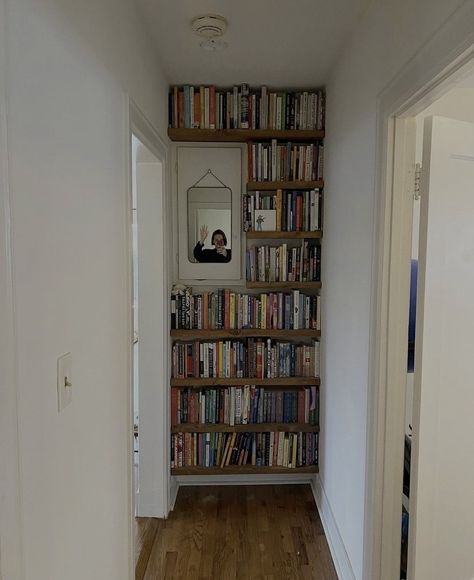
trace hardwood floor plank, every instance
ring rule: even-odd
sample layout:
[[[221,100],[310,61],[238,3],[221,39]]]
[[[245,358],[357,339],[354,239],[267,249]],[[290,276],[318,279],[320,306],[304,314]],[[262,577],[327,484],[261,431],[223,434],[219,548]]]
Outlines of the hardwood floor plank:
[[[274,485],[270,486],[205,486],[180,488],[175,508],[156,535],[143,580],[298,580],[337,580],[336,574],[322,526],[309,485]]]
[[[153,547],[158,530],[163,525],[163,521],[156,518],[135,518],[135,580],[143,580],[147,566]]]

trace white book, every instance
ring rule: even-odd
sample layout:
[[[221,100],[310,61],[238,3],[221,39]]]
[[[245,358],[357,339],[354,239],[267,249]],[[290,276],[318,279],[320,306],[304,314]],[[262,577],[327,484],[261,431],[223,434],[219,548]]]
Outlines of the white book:
[[[236,390],[235,403],[235,424],[239,425],[242,424],[242,388],[237,386]]]
[[[299,330],[299,319],[300,317],[299,312],[299,308],[300,294],[299,290],[295,290],[293,293],[293,326],[295,330]]]
[[[250,404],[250,389],[249,385],[245,385],[244,388],[243,397],[242,416],[242,424],[248,424],[249,420]]]
[[[230,405],[229,422],[230,426],[234,426],[235,424],[235,418],[236,396],[236,387],[230,387]]]

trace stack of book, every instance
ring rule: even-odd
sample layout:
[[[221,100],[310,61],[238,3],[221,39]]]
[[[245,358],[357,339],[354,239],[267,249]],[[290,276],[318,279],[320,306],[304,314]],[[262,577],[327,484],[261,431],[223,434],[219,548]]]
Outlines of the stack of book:
[[[205,292],[194,295],[190,287],[180,290],[173,290],[171,298],[171,329],[197,329],[201,330],[216,329],[284,329],[288,330],[311,329],[320,330],[320,297],[316,295],[306,295],[297,290],[288,293],[278,292],[263,293],[258,295],[243,294],[227,289],[220,289],[214,292]]]
[[[247,250],[246,259],[247,281],[256,282],[319,282],[321,270],[321,245],[310,245],[304,240],[301,246],[290,247],[285,243],[278,246],[265,245],[252,247]]]
[[[321,222],[321,194],[319,189],[308,190],[286,191],[279,189],[274,193],[257,191],[242,195],[242,217],[244,231],[281,231],[286,232],[305,231],[310,232],[319,230]]]
[[[275,92],[270,91],[264,86],[253,91],[246,83],[231,89],[218,89],[214,86],[198,86],[186,85],[182,87],[174,86],[169,93],[169,128],[232,129],[264,129],[287,130],[324,130],[325,96],[323,91]]]
[[[204,389],[172,389],[171,398],[171,420],[173,426],[183,424],[208,424],[239,425],[269,423],[295,423],[317,425],[319,420],[318,390],[316,386],[308,387],[297,390],[286,391],[282,390],[269,390],[251,385],[233,387]]]
[[[319,342],[314,340],[311,345],[261,339],[249,338],[245,340],[236,340],[177,342],[173,345],[172,360],[172,374],[174,378],[254,378],[258,379],[296,377],[319,377],[320,367],[319,361],[320,353]]]
[[[171,468],[196,466],[209,467],[222,467],[237,465],[250,465],[258,467],[274,467],[296,468],[306,466],[314,466],[318,464],[318,433],[293,433],[279,432],[257,433],[234,433],[212,432],[210,433],[177,433],[172,435],[171,442]]]
[[[289,142],[284,144],[279,144],[275,138],[269,143],[248,143],[248,181],[311,181],[323,179],[323,157],[324,145],[320,144],[297,144]]]

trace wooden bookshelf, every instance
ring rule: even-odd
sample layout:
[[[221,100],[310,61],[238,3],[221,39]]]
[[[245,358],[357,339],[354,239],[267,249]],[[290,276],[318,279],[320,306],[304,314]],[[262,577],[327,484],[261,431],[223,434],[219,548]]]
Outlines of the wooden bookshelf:
[[[256,142],[264,143],[266,148],[273,139],[283,146],[290,142],[294,145],[314,145],[317,151],[325,136],[324,130],[228,129],[168,128],[170,141],[196,143],[247,143],[247,153]],[[265,387],[265,391],[290,391],[294,394],[308,387],[320,387],[320,377],[301,377],[263,378],[171,378],[170,386],[175,404],[176,396],[185,395],[182,389],[194,389],[193,396],[200,389],[238,387],[252,385]],[[319,340],[322,331],[313,329],[284,330],[270,329],[247,329],[173,329],[170,333],[171,340],[175,345],[182,341],[200,341],[255,338],[266,338],[308,344],[312,339]],[[211,424],[191,423],[171,426],[172,439],[188,438],[202,438],[202,433],[303,433],[307,440],[318,441],[319,425],[280,422],[276,423],[255,423],[243,425]],[[219,475],[270,474],[300,475],[318,473],[319,469],[317,465],[293,468],[275,466],[229,465],[225,467],[188,466],[172,468],[170,473],[175,476],[210,476]],[[323,178],[317,180],[267,181],[249,181],[246,185],[246,192],[260,191],[264,197],[278,190],[297,191],[322,190],[318,201],[322,203]],[[318,246],[322,237],[322,211],[319,231],[288,232],[282,231],[246,232],[247,247],[254,246],[249,240],[260,240],[265,244],[267,240],[290,241],[289,245],[302,245],[297,240],[312,240],[310,246]],[[313,298],[321,286],[321,282],[248,282],[245,287],[257,290],[251,293],[298,290],[306,290]],[[183,101],[188,100],[186,123],[191,126],[196,122],[196,116],[189,122],[189,92],[183,95]],[[175,124],[183,112],[179,102],[172,118]],[[322,176],[322,174],[303,171],[298,176]],[[245,168],[242,179],[254,179],[260,172],[244,178]],[[322,117],[317,114],[317,126],[321,126]],[[230,286],[238,286],[237,282],[229,282]],[[310,220],[297,223],[316,223]],[[283,174],[273,173],[274,178]],[[314,396],[311,388],[309,397]],[[204,122],[198,117],[197,122]]]
[[[282,338],[290,338],[309,337],[316,338],[321,336],[320,330],[310,329],[287,330],[271,329],[226,329],[218,330],[212,329],[208,330],[190,329],[178,329],[170,331],[171,338],[185,340],[190,338],[207,339],[221,339],[234,338],[257,337]]]
[[[253,191],[262,190],[273,191],[278,189],[291,190],[303,190],[320,189],[324,187],[324,180],[317,180],[315,181],[251,181],[247,183],[247,191]]]
[[[221,130],[211,129],[202,129],[168,128],[168,135],[169,139],[176,142],[241,142],[269,140],[275,139],[283,141],[308,142],[323,140],[325,135],[324,131],[310,130],[283,130],[261,129],[225,129]]]
[[[246,288],[262,288],[266,289],[270,291],[274,289],[320,289],[322,286],[321,282],[258,282],[246,281]]]
[[[318,239],[322,237],[322,233],[321,229],[316,231],[293,231],[289,232],[285,231],[247,231],[246,234],[247,239]]]
[[[292,474],[296,475],[306,473],[318,473],[319,469],[317,465],[311,466],[306,466],[294,468],[289,468],[273,466],[268,466],[264,467],[248,465],[231,465],[224,467],[206,467],[200,466],[172,468],[171,475],[223,475],[230,474],[234,475],[239,474]]]
[[[171,433],[197,433],[220,432],[282,432],[290,433],[307,432],[319,432],[319,426],[317,425],[294,423],[259,423],[254,424],[236,425],[232,426],[224,424],[181,424],[172,426]]]
[[[250,385],[273,387],[278,387],[280,386],[289,387],[319,386],[320,382],[319,377],[290,377],[263,379],[245,377],[243,378],[172,378],[170,382],[171,387],[193,387],[197,388],[204,387],[220,387]]]

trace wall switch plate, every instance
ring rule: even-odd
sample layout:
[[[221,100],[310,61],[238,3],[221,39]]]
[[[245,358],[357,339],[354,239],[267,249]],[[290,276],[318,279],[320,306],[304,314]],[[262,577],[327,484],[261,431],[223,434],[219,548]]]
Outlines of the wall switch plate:
[[[71,353],[67,353],[58,358],[57,365],[57,383],[58,405],[58,412],[60,412],[68,405],[72,402],[72,357]]]

